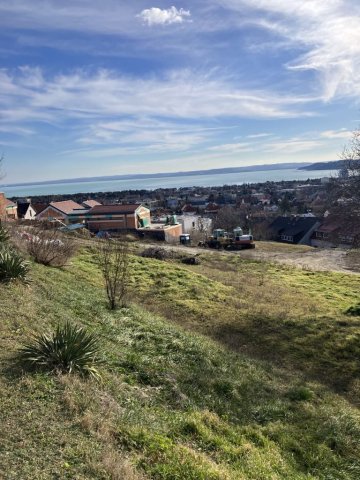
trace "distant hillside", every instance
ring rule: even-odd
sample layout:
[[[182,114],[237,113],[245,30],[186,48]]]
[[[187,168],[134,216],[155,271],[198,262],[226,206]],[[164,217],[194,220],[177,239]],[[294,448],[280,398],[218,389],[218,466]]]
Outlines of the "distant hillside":
[[[338,161],[319,162],[308,165],[303,166],[298,169],[301,170],[305,170],[309,171],[318,170],[335,170],[340,169],[344,167],[346,162],[345,160],[336,160]]]
[[[5,187],[9,186],[13,187],[18,186],[54,184],[92,182],[103,181],[126,180],[153,178],[168,178],[180,176],[194,176],[203,175],[226,174],[244,172],[267,171],[275,170],[298,169],[309,165],[309,163],[284,163],[278,164],[258,165],[238,167],[221,168],[204,170],[170,172],[147,174],[132,174],[108,176],[86,177],[52,180],[1,185],[0,186]]]

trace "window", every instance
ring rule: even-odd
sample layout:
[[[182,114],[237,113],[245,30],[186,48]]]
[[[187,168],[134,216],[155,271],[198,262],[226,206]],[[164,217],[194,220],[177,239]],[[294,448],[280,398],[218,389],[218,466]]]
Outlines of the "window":
[[[340,235],[339,237],[341,242],[344,243],[348,244],[352,244],[354,241],[354,236],[352,235]]]
[[[293,236],[283,235],[281,235],[281,239],[282,241],[293,242]]]

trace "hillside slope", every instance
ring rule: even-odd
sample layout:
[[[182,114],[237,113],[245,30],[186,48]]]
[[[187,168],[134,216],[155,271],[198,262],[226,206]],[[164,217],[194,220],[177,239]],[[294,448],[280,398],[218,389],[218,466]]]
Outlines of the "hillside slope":
[[[317,278],[304,272],[252,262],[210,259],[204,261],[200,271],[174,264],[134,257],[132,261],[133,307],[113,312],[107,309],[99,275],[89,251],[83,251],[69,268],[62,270],[33,265],[31,287],[0,285],[1,354],[0,400],[2,407],[1,426],[0,467],[5,479],[185,479],[189,480],[234,479],[356,479],[360,477],[360,418],[358,410],[342,395],[336,394],[330,381],[327,387],[315,380],[310,365],[316,363],[315,348],[322,368],[327,372],[336,371],[332,345],[356,339],[359,333],[358,318],[351,320],[337,332],[336,321],[344,321],[343,308],[356,300],[356,282],[345,276],[323,277],[323,284],[316,287]],[[98,334],[103,349],[102,383],[73,376],[52,377],[41,373],[33,374],[21,371],[13,361],[14,352],[31,332],[48,330],[66,319],[84,325]],[[247,340],[243,349],[244,337],[235,345],[218,332],[221,321],[228,327],[234,317],[237,330],[245,330]],[[263,286],[270,281],[277,287],[277,300],[287,298],[294,310],[275,309],[275,303]],[[281,355],[286,361],[283,369],[268,353],[254,355],[268,343],[271,351],[277,341]],[[313,288],[313,301],[318,310],[306,309],[302,300],[294,298],[294,292],[306,292],[311,284]],[[342,368],[350,369],[353,393],[358,366],[354,355],[342,359]],[[329,325],[327,346],[312,342],[332,316],[334,324]],[[237,307],[230,300],[239,286],[242,315],[235,315]],[[293,355],[293,337],[295,329],[305,332]],[[245,289],[238,277],[247,276],[251,270],[254,279]],[[254,342],[262,329],[265,337]],[[297,367],[303,367],[303,374],[298,373]],[[310,326],[309,311],[313,319]]]

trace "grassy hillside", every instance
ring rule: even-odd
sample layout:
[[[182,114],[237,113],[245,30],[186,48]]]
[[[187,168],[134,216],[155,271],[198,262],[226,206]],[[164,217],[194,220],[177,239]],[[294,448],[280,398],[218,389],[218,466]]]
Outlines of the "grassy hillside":
[[[355,378],[358,373],[359,317],[346,316],[343,311],[358,300],[358,276],[307,272],[263,263],[242,261],[239,257],[206,256],[202,265],[191,267],[135,257],[132,261],[133,307],[113,312],[107,309],[99,275],[90,251],[83,251],[69,268],[61,270],[32,265],[32,286],[0,285],[1,355],[0,400],[3,438],[0,447],[0,467],[5,479],[201,479],[337,479],[358,479],[360,475],[360,415],[354,404],[358,387]],[[14,352],[32,331],[45,331],[68,319],[89,328],[98,334],[103,350],[102,383],[64,375],[59,377],[22,372],[13,361]]]

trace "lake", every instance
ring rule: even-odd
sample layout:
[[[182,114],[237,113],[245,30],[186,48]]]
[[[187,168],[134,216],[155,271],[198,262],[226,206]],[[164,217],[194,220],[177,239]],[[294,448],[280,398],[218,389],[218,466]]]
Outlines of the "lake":
[[[260,183],[268,181],[297,180],[303,180],[327,177],[336,176],[337,171],[333,170],[318,170],[310,171],[294,169],[281,169],[273,170],[219,174],[195,175],[180,175],[165,177],[156,177],[137,179],[108,180],[83,182],[48,184],[34,185],[30,184],[21,186],[4,186],[0,188],[5,193],[7,197],[28,197],[42,195],[66,194],[102,192],[143,189],[152,190],[159,188],[165,188],[201,186],[217,186],[250,183]]]

